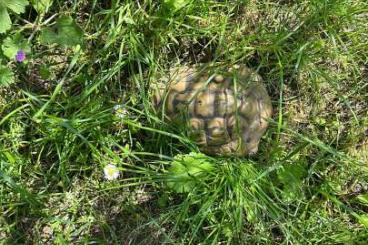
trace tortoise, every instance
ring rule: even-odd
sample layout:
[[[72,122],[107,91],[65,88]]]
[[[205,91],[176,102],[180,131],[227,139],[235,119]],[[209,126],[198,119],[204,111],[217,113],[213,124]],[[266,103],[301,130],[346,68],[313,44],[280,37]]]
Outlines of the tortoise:
[[[272,112],[271,100],[266,90],[261,77],[256,72],[244,65],[234,65],[227,69],[223,69],[209,65],[185,65],[171,69],[167,77],[154,85],[153,104],[167,118],[178,125],[187,125],[189,137],[198,145],[201,152],[211,155],[228,155],[243,156],[255,154],[258,150],[258,144],[268,125]]]

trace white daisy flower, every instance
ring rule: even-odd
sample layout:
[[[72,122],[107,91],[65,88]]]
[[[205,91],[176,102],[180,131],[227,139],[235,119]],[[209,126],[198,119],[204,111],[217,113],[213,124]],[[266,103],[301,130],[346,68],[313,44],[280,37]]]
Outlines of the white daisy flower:
[[[122,105],[118,104],[114,106],[113,109],[113,110],[115,114],[118,118],[124,118],[127,114],[128,116],[128,110]]]
[[[116,165],[112,164],[109,164],[105,166],[103,170],[104,171],[104,175],[105,179],[109,180],[113,180],[117,179],[120,175],[120,172]]]

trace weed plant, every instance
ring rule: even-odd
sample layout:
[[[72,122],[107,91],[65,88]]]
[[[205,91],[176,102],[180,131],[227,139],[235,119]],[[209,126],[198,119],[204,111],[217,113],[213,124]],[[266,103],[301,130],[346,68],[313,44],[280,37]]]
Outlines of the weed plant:
[[[251,0],[112,0],[106,1],[88,0],[0,0],[0,177],[0,244],[164,244],[368,244],[368,3],[364,0],[257,1]],[[212,157],[201,154],[196,146],[187,137],[186,132],[156,114],[151,102],[150,85],[166,75],[170,68],[180,64],[216,63],[223,67],[242,63],[258,71],[265,81],[274,109],[273,118],[256,156],[241,158]],[[113,181],[104,177],[104,168],[113,164],[119,172],[119,177]]]

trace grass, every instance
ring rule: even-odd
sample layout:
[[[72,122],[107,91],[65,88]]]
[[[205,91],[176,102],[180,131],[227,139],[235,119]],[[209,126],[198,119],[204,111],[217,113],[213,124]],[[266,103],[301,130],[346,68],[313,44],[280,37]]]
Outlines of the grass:
[[[43,243],[67,244],[74,243],[143,244],[219,244],[365,244],[368,240],[368,112],[368,20],[368,5],[365,0],[281,1],[178,1],[127,0],[98,1],[74,0],[64,1],[54,0],[49,10],[38,13],[29,5],[22,15],[12,15],[12,30],[0,35],[0,44],[8,37],[20,32],[31,48],[25,63],[17,63],[0,54],[1,64],[12,70],[15,82],[0,87],[0,231],[0,244]],[[184,132],[162,120],[153,112],[149,87],[175,65],[214,62],[224,67],[237,63],[244,63],[258,71],[264,79],[274,107],[273,119],[256,155],[250,158],[215,158],[199,154],[197,147],[188,140]],[[111,162],[118,165],[122,177],[114,181],[103,180],[103,167]],[[70,16],[77,23],[57,27],[58,39],[51,40],[44,32],[54,30],[60,16]],[[114,113],[113,106],[122,104],[127,113],[121,118]],[[173,178],[178,182],[176,188],[170,184]]]

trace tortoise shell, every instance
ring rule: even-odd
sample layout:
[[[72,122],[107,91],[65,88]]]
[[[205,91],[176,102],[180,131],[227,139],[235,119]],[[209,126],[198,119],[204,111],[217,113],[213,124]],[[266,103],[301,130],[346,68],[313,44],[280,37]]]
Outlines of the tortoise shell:
[[[226,70],[220,70],[213,67],[185,66],[175,68],[170,71],[169,78],[157,84],[154,96],[154,103],[156,107],[162,110],[168,119],[178,124],[187,125],[189,136],[196,142],[202,152],[212,155],[232,155],[243,156],[256,153],[258,149],[258,144],[268,125],[268,121],[272,113],[271,101],[259,75],[245,66],[236,65]]]

